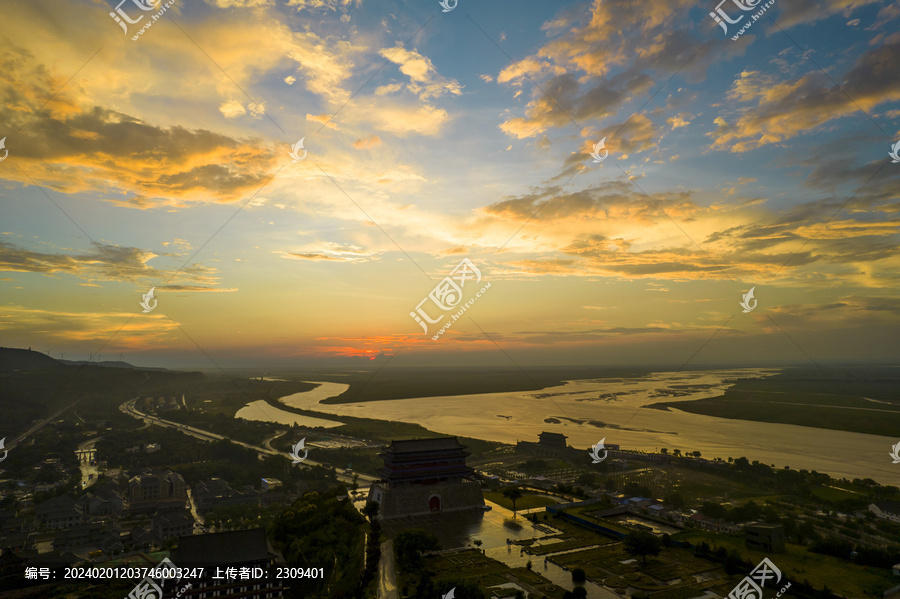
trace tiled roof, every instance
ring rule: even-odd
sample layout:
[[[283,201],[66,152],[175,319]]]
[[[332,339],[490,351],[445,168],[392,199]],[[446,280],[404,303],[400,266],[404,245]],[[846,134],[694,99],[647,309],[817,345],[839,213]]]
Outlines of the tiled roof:
[[[202,564],[221,565],[236,564],[267,560],[269,555],[265,533],[262,528],[180,537],[178,548],[172,552],[172,560],[176,565]]]
[[[466,447],[459,443],[456,437],[438,437],[434,438],[405,440],[393,440],[387,450],[393,452],[401,453],[412,452],[419,452],[440,451],[464,449]]]

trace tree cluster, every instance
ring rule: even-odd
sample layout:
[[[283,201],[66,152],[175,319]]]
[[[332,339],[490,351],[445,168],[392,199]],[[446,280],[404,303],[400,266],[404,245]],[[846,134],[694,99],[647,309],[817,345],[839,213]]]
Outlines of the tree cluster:
[[[347,490],[340,486],[327,493],[307,493],[281,514],[272,526],[272,537],[290,567],[323,567],[325,574],[325,579],[298,579],[292,583],[291,596],[299,598],[317,598],[350,599],[355,597],[359,582],[359,573],[363,570],[364,542],[366,522],[346,496]]]

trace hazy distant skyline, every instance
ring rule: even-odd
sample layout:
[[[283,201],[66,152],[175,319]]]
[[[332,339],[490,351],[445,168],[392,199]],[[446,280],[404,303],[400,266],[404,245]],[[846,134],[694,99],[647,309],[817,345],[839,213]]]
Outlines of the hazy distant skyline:
[[[900,169],[887,155],[900,136],[900,7],[885,1],[776,4],[738,41],[731,41],[708,15],[717,2],[460,2],[448,14],[435,2],[348,0],[179,0],[135,41],[108,14],[119,2],[45,2],[4,4],[0,123],[8,155],[0,164],[0,320],[3,343],[83,360],[93,353],[142,365],[200,367],[277,364],[299,359],[400,353],[392,364],[685,364],[758,365],[895,360],[900,353],[900,258],[897,253]],[[408,314],[464,256],[476,263],[491,288],[452,329],[434,342]],[[145,315],[137,302],[153,286],[159,306]],[[737,302],[752,286],[759,306],[745,314]],[[588,152],[604,136],[609,156],[597,165]],[[288,150],[303,137],[307,159],[293,163]]]

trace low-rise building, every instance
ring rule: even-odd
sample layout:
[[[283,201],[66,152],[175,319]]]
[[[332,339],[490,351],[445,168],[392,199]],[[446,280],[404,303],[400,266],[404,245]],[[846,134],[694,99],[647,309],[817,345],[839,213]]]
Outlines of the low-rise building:
[[[702,514],[697,513],[690,516],[687,520],[700,528],[711,531],[732,534],[739,532],[741,527],[736,524],[727,522],[721,519],[709,517]]]
[[[785,551],[785,540],[784,527],[780,524],[751,523],[744,526],[745,543],[747,547],[768,553],[781,552]]]
[[[254,504],[258,503],[258,494],[238,491],[231,487],[225,480],[215,477],[198,482],[193,488],[193,497],[199,511],[205,511],[219,507]]]
[[[868,509],[879,518],[900,523],[900,502],[894,501],[887,501],[870,504]]]
[[[83,521],[83,513],[77,499],[63,495],[48,500],[35,507],[35,516],[45,528],[52,530],[61,530],[79,524]]]
[[[649,498],[639,497],[632,497],[628,499],[628,505],[634,507],[640,508],[650,506],[653,502],[653,500]]]
[[[541,489],[546,490],[551,490],[554,485],[554,481],[543,476],[536,476],[531,479],[531,486]]]
[[[137,549],[148,550],[153,546],[153,535],[150,530],[139,526],[134,526],[129,533],[129,540]]]
[[[280,487],[283,485],[282,481],[276,478],[261,478],[261,491],[265,493]]]
[[[96,486],[82,498],[82,505],[85,516],[92,517],[101,517],[116,516],[122,513],[124,509],[124,499],[115,489],[114,485],[110,484]]]
[[[188,512],[165,512],[154,516],[151,520],[151,531],[153,538],[156,542],[162,542],[172,538],[191,536],[193,533],[194,521]]]
[[[169,470],[147,471],[128,480],[128,491],[129,509],[131,513],[148,513],[156,510],[175,509],[183,508],[187,501],[186,485],[184,479],[181,475]]]
[[[52,542],[54,550],[73,549],[88,547],[99,547],[104,538],[112,534],[115,538],[119,537],[121,530],[116,524],[108,521],[98,521],[78,524],[56,534]]]

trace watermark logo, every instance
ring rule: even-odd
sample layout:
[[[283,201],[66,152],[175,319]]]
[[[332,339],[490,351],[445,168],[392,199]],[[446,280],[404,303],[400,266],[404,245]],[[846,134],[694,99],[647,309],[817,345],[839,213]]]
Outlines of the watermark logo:
[[[423,333],[428,334],[428,324],[437,324],[445,318],[446,314],[441,314],[433,319],[425,310],[422,305],[429,300],[440,310],[446,312],[457,307],[462,301],[463,289],[468,281],[473,280],[476,285],[481,281],[482,277],[480,270],[468,258],[464,258],[454,269],[449,276],[441,280],[438,284],[416,307],[415,312],[410,312],[410,316],[423,328]],[[432,339],[436,340],[485,292],[492,285],[488,283],[483,287],[455,313],[450,315],[450,319],[446,322]]]
[[[292,464],[296,464],[300,463],[306,459],[308,455],[308,451],[305,447],[305,437],[292,447],[291,458],[292,456],[293,460]],[[299,454],[300,451],[304,451],[304,455],[300,458]]]
[[[782,577],[781,571],[767,558],[763,559],[752,572],[733,588],[726,599],[762,599],[763,595],[763,588],[770,579],[774,579],[774,584],[779,583]],[[778,598],[791,586],[790,582],[777,593]]]
[[[450,12],[456,8],[459,0],[441,0],[439,3],[442,8],[444,13]],[[451,597],[448,599],[452,599],[452,595]]]
[[[594,145],[593,150],[590,154],[593,158],[593,163],[600,163],[604,161],[607,157],[609,153],[605,146],[606,137],[602,139]],[[604,154],[601,157],[599,154],[600,150],[604,150]]]
[[[304,144],[305,136],[293,145],[289,154],[292,158],[294,162],[299,162],[305,159],[307,155],[307,152],[304,148]],[[299,157],[299,150],[303,150],[303,155]]]
[[[447,593],[443,595],[442,594],[442,599],[454,599],[455,595],[455,587],[454,587]]]
[[[5,146],[6,137],[5,137],[1,139],[0,140],[0,150],[4,151],[3,155],[0,158],[0,162],[1,162],[7,158],[9,151]]]
[[[743,300],[739,303],[743,309],[743,313],[748,313],[753,310],[754,310],[758,303],[758,300],[754,299],[754,295],[755,285],[745,294],[742,295]],[[750,304],[751,300],[753,302],[751,306]]]
[[[126,597],[125,599],[162,599],[164,595],[162,587],[165,586],[165,580],[174,578],[177,574],[179,570],[169,558],[164,558],[157,567],[150,569],[144,579],[137,584]],[[173,596],[179,597],[193,586],[189,583]]]
[[[725,34],[729,35],[728,26],[737,24],[743,20],[746,15],[742,14],[735,19],[730,18],[728,14],[722,9],[722,5],[730,0],[723,0],[716,7],[715,11],[709,13],[716,23],[722,27]],[[761,7],[759,11],[750,16],[750,20],[746,21],[732,38],[732,40],[737,40],[774,4],[775,0],[770,0]],[[741,11],[747,12],[755,10],[762,0],[731,0]]]
[[[129,0],[122,0],[116,7],[114,12],[108,13],[122,28],[125,34],[128,35],[128,27],[125,23],[132,24],[136,24],[144,18],[144,15],[140,15],[137,19],[132,20],[121,7]],[[150,11],[155,9],[162,0],[148,0],[145,2],[141,0],[131,0],[137,7],[144,11]]]
[[[606,459],[608,452],[605,448],[604,443],[606,438],[603,438],[589,450],[588,449],[589,453],[593,459],[593,464],[599,463]],[[603,455],[601,458],[599,454],[603,450]]]
[[[157,305],[158,301],[154,297],[154,291],[155,287],[152,287],[149,292],[143,295],[143,301],[138,303],[144,308],[143,312],[148,313],[152,311]],[[153,303],[151,307],[149,304],[151,299]]]
[[[900,463],[900,442],[892,447],[892,453],[888,454],[893,458],[893,464]],[[2,441],[0,441],[0,448],[2,448]]]
[[[892,164],[900,163],[900,141],[892,146],[892,151],[888,154],[892,159]],[[2,143],[5,139],[0,141],[0,148],[2,148]]]
[[[5,437],[1,439],[0,440],[0,448],[3,452],[3,455],[1,459],[0,457],[0,462],[4,461],[6,458],[8,454],[8,450],[5,449]],[[900,443],[898,443],[898,447],[900,447]]]
[[[136,24],[143,20],[145,15],[140,15],[137,19],[133,19],[122,9],[122,5],[129,1],[123,0],[116,6],[115,11],[108,13],[122,28],[125,34],[128,35],[128,25]],[[165,4],[155,14],[151,16],[151,20],[143,25],[137,33],[131,39],[136,40],[159,19],[166,10],[174,4],[175,0],[170,0]],[[132,3],[141,10],[147,12],[153,11],[160,7],[162,0],[131,0]]]

